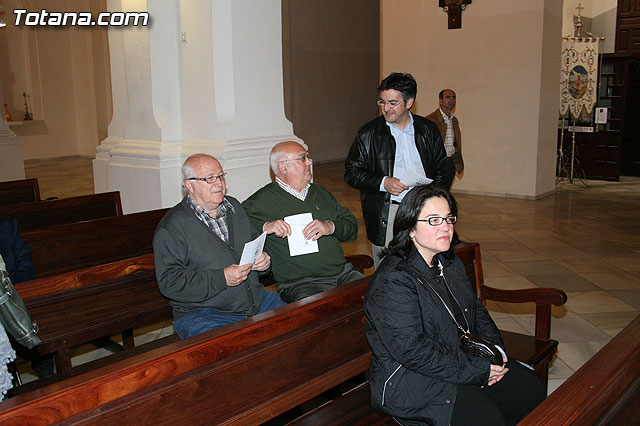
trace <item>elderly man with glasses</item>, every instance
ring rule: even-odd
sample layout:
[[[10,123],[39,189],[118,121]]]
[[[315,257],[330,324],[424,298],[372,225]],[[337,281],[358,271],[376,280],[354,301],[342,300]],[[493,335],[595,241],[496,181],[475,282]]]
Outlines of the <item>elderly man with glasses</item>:
[[[183,200],[169,211],[160,222],[155,232],[153,242],[157,280],[161,293],[170,299],[173,308],[174,328],[181,338],[191,337],[209,330],[285,305],[275,292],[265,291],[259,280],[259,273],[268,273],[271,258],[264,251],[254,263],[238,265],[245,244],[260,235],[253,226],[239,202],[234,198],[226,195],[226,176],[220,163],[213,157],[203,154],[196,154],[189,157],[182,166],[183,182],[188,193]]]
[[[266,250],[272,256],[272,269],[280,297],[286,302],[292,302],[364,277],[345,259],[341,243],[356,240],[358,225],[355,216],[345,207],[339,204],[333,195],[321,185],[312,183],[312,161],[308,153],[306,145],[295,142],[283,142],[274,146],[270,155],[270,163],[275,179],[248,198],[243,204],[255,227],[267,232]],[[300,234],[298,240],[312,248],[301,253],[295,251],[296,234]],[[299,228],[293,223],[300,223]]]
[[[372,250],[376,269],[380,262],[380,254],[390,241],[393,234],[393,223],[398,206],[409,189],[417,183],[429,183],[428,179],[441,186],[446,186],[446,156],[443,142],[436,124],[431,121],[410,112],[417,94],[417,83],[411,74],[392,73],[383,80],[378,88],[378,98],[377,102],[381,109],[382,115],[366,124],[359,129],[345,161],[345,180],[351,186],[360,190],[363,213],[368,240],[372,243]]]

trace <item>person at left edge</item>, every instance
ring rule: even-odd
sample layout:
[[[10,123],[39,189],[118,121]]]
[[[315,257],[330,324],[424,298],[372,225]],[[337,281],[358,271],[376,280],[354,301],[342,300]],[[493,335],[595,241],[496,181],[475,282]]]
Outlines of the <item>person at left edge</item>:
[[[154,234],[153,242],[157,279],[161,293],[169,298],[173,308],[174,328],[181,338],[188,338],[227,324],[285,305],[275,292],[267,291],[259,281],[259,273],[268,273],[271,258],[264,251],[254,264],[238,265],[245,243],[256,238],[259,234],[252,225],[240,203],[234,198],[226,195],[226,183],[225,174],[218,160],[206,154],[196,154],[189,157],[182,167],[183,183],[188,193],[181,202],[171,209],[160,222]]]
[[[18,222],[14,218],[8,217],[0,217],[0,268],[6,271],[13,284],[17,284],[23,282],[35,279],[35,268],[30,249],[20,234]],[[42,356],[32,349],[30,353],[32,368],[40,379],[54,374],[54,363],[52,354]]]

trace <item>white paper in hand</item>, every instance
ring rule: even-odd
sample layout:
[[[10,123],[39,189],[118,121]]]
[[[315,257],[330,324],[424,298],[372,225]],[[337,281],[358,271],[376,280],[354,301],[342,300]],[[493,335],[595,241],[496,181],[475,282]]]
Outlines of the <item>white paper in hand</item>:
[[[298,215],[288,216],[283,219],[291,228],[291,235],[287,237],[289,247],[290,255],[293,256],[318,252],[319,250],[317,241],[308,240],[304,237],[303,230],[309,223],[313,221],[313,217],[311,213],[303,213]]]
[[[241,258],[239,265],[253,264],[259,257],[262,253],[264,248],[267,232],[263,232],[260,236],[253,240],[249,242],[245,243]]]
[[[400,180],[404,183],[411,188],[418,185],[428,184],[434,181],[433,180],[425,176],[424,173],[419,172],[414,169],[408,169]]]

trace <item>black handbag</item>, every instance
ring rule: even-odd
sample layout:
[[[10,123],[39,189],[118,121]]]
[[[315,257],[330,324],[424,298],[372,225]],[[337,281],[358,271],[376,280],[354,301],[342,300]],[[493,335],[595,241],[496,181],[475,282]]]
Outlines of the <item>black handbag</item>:
[[[460,337],[460,345],[462,350],[469,355],[473,357],[488,359],[492,365],[504,366],[503,356],[497,347],[493,344],[463,328],[456,319],[452,312],[446,304],[440,295],[430,284],[425,282],[411,265],[408,265],[410,271],[415,278],[425,286],[433,291],[438,297],[458,328],[463,333]],[[439,263],[440,276],[444,277],[443,268],[441,263]]]
[[[41,342],[36,333],[38,332],[38,326],[30,317],[25,306],[24,302],[14,287],[6,271],[0,269],[0,320],[6,331],[19,343],[31,349]]]
[[[459,340],[463,351],[473,357],[484,358],[489,360],[492,365],[496,365],[503,366],[504,364],[502,355],[495,345],[490,343],[484,339],[469,332],[464,330],[457,324],[459,326],[463,333]]]

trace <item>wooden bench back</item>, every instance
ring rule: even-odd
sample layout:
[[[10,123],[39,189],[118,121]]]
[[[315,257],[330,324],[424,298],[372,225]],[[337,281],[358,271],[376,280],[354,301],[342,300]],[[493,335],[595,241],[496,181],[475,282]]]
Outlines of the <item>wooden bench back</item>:
[[[37,323],[40,329],[38,334],[42,342],[38,348],[41,353],[49,353],[90,342],[101,337],[116,334],[130,328],[138,328],[170,319],[172,312],[168,300],[161,295],[157,285],[152,254],[92,268],[84,271],[60,275],[18,284],[17,289],[20,293],[31,316]]]
[[[640,424],[640,342],[640,315],[581,367],[532,412],[517,425],[522,426],[553,425],[555,426],[632,425]]]
[[[22,236],[31,250],[37,278],[44,277],[107,263],[151,253],[153,249],[152,244],[153,235],[159,222],[169,209],[161,209],[151,211],[67,224],[24,232]]]
[[[367,370],[370,355],[364,332],[363,299],[369,277],[350,284],[192,338],[165,346],[110,365],[7,400],[0,404],[0,423],[10,425],[51,424],[56,422],[98,424],[192,424],[205,422],[211,424],[257,424],[284,412],[359,373]]]
[[[40,200],[40,192],[37,179],[22,179],[24,180],[19,180],[0,182],[0,206],[24,203],[35,202]]]
[[[119,216],[123,214],[119,191],[103,193],[52,200],[0,206],[0,216],[12,216],[18,221],[21,232],[63,224],[83,221],[107,217]]]

